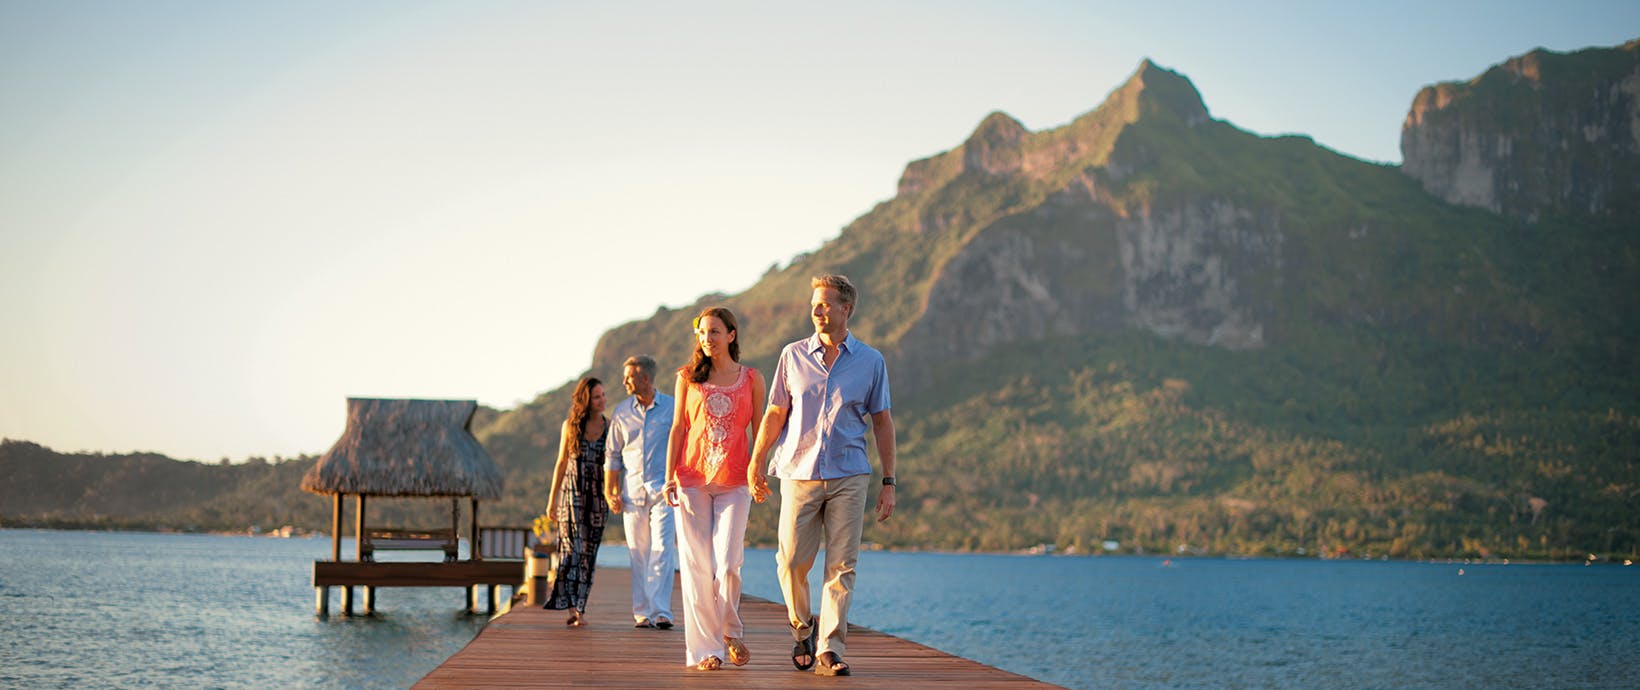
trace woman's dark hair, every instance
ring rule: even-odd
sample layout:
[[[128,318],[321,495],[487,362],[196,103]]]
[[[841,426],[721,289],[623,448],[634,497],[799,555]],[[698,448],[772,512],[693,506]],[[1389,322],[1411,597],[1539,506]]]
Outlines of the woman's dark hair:
[[[601,381],[595,377],[588,376],[579,381],[574,392],[568,418],[570,425],[575,431],[577,440],[584,437],[587,422],[590,415],[590,403],[593,389],[601,385]]]
[[[703,383],[709,378],[712,371],[712,361],[701,348],[697,338],[691,358],[688,364],[680,370],[692,383]],[[705,317],[713,317],[722,322],[731,334],[737,333],[738,329],[737,321],[731,311],[723,307],[710,307],[702,310],[694,320],[694,327],[698,330]],[[738,362],[740,358],[740,344],[737,336],[728,346],[728,354],[732,360]]]

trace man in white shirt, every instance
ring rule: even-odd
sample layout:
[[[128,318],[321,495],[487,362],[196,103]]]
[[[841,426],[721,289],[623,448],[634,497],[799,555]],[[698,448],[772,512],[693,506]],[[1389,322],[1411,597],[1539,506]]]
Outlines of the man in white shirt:
[[[674,413],[674,397],[657,392],[653,384],[657,362],[646,354],[628,358],[623,365],[623,383],[630,397],[620,402],[612,411],[606,446],[605,490],[610,509],[621,514],[631,560],[634,627],[668,629],[674,627],[670,603],[677,558],[673,509],[664,498],[668,444]]]

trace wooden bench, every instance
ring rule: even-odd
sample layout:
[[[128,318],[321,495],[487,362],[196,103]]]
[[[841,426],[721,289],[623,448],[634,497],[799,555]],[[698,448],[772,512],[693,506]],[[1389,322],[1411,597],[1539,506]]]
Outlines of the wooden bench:
[[[410,530],[393,528],[368,530],[363,537],[359,546],[359,554],[361,562],[374,562],[374,551],[399,550],[431,550],[442,551],[444,563],[457,562],[459,554],[459,542],[454,529]]]

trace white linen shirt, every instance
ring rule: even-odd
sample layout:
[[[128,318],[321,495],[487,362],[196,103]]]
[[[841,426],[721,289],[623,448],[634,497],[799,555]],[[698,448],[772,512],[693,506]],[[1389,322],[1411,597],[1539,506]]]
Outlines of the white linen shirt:
[[[645,490],[658,495],[664,487],[668,446],[674,412],[674,397],[657,392],[651,406],[646,409],[641,406],[636,396],[631,396],[620,402],[613,411],[605,454],[605,471],[622,473],[623,496],[635,498],[643,496]]]

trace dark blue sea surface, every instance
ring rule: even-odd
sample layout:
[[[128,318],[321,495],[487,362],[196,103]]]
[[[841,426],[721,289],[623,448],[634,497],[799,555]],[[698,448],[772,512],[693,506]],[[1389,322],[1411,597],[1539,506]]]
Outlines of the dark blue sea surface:
[[[872,553],[861,557],[852,621],[1025,675],[1076,688],[1640,688],[1640,567],[1527,564],[1491,565],[1381,561],[1252,560],[1144,557],[1055,557]]]
[[[1640,567],[1328,561],[1048,557],[867,552],[861,558],[851,621],[1026,675],[1075,688],[1221,687],[1314,688],[1640,687]],[[0,687],[213,687],[392,688],[409,686],[462,647],[484,626],[485,616],[462,615],[460,589],[379,589],[377,617],[315,619],[310,562],[329,556],[329,540],[154,534],[0,530]],[[778,601],[772,551],[750,550],[744,572],[746,593]],[[625,566],[625,549],[610,543],[599,555],[604,566]]]

